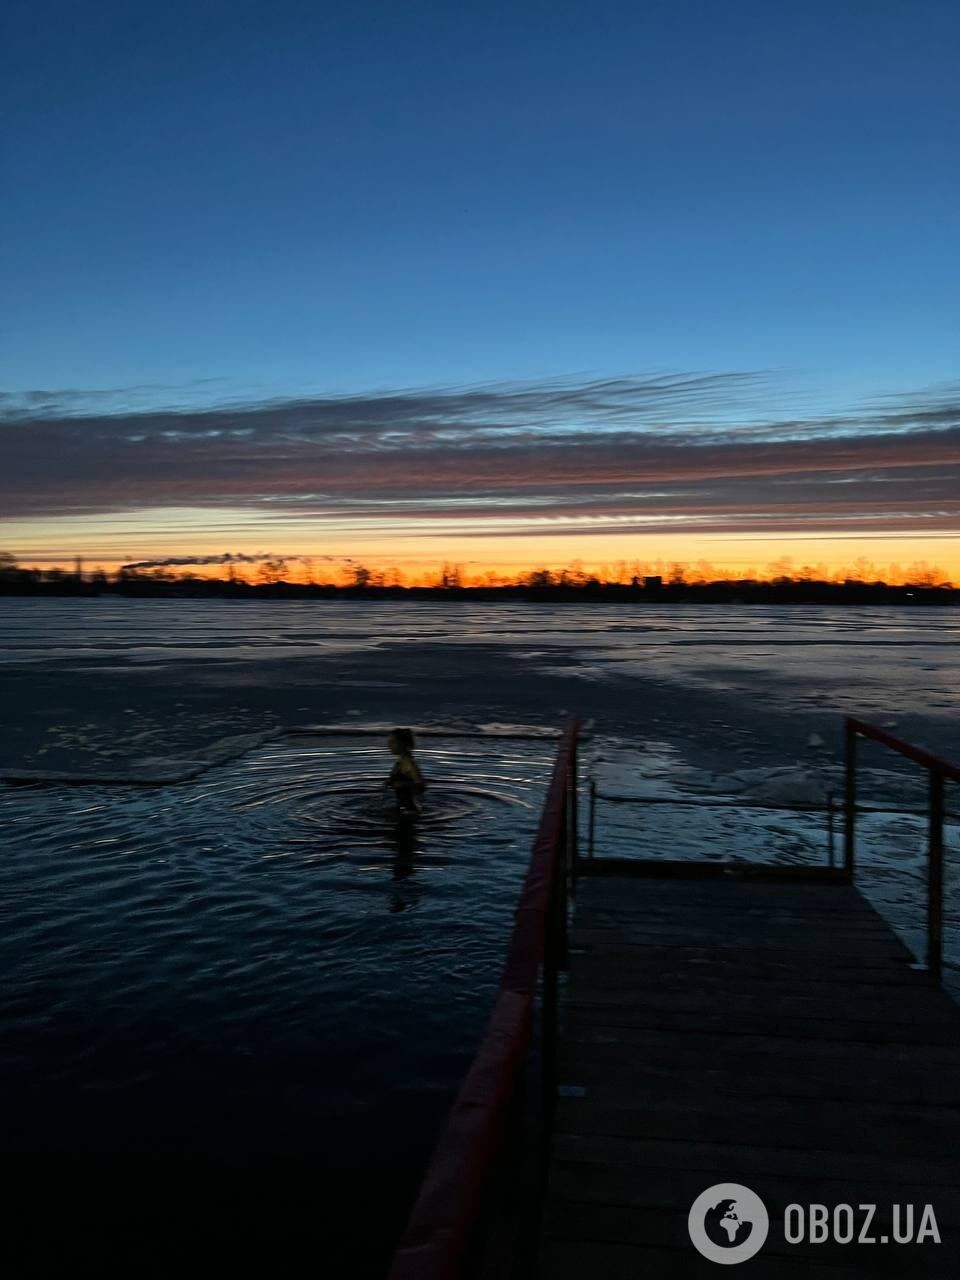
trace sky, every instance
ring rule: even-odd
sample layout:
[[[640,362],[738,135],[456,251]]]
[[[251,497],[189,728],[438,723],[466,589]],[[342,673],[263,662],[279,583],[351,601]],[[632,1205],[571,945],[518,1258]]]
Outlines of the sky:
[[[0,34],[3,199],[0,203],[0,546],[26,563],[104,563],[239,554],[397,565],[410,574],[449,560],[477,571],[549,564],[704,560],[742,570],[791,556],[799,564],[934,562],[960,581],[960,89],[956,72],[960,9],[952,0],[850,0],[587,3],[273,3],[209,0],[83,4],[12,0]]]

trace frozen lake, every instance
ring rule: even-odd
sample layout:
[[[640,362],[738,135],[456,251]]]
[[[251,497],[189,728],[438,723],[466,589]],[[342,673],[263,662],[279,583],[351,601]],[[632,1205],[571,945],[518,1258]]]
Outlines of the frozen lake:
[[[378,653],[383,660],[394,650],[486,648],[501,659],[522,662],[536,672],[556,670],[585,681],[614,681],[627,677],[656,678],[728,693],[762,684],[784,712],[811,705],[861,713],[937,715],[960,711],[957,655],[960,638],[960,610],[932,608],[901,610],[868,608],[679,606],[586,604],[554,605],[329,601],[244,602],[173,600],[126,600],[107,597],[87,601],[3,599],[0,663],[23,670],[59,664],[80,675],[138,671],[191,664],[250,668],[262,664]]]

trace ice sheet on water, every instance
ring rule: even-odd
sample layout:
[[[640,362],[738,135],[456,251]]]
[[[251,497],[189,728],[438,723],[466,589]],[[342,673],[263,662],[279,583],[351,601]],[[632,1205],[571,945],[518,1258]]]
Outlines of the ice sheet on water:
[[[418,736],[452,736],[498,738],[532,738],[555,739],[561,732],[557,727],[518,723],[496,722],[479,723],[466,718],[450,717],[406,724]],[[337,721],[291,726],[287,732],[303,735],[332,736],[341,734],[386,735],[397,727],[398,721],[357,721],[346,723]],[[360,715],[361,711],[346,713]]]
[[[627,746],[617,739],[599,738],[593,750],[585,755],[589,776],[603,795],[628,797],[689,798],[695,796],[714,799],[737,798],[765,803],[802,806],[824,804],[831,794],[838,795],[842,787],[842,775],[838,770],[812,769],[801,766],[742,769],[721,775],[686,763],[675,744],[659,740],[648,740],[641,746]]]
[[[839,771],[813,770],[797,767],[738,769],[729,775],[718,775],[715,780],[718,790],[741,795],[746,798],[766,803],[803,806],[825,804],[831,794],[836,795],[843,783]]]
[[[652,737],[639,742],[611,736],[597,737],[583,753],[585,776],[594,781],[599,792],[604,795],[643,798],[684,798],[738,799],[744,802],[802,807],[825,805],[832,797],[836,804],[842,803],[844,792],[844,772],[841,764],[795,762],[774,767],[748,767],[717,773],[691,765],[685,758],[679,743]],[[858,799],[868,805],[887,805],[891,808],[922,808],[925,803],[925,778],[920,772],[862,766],[858,771]]]
[[[602,794],[624,796],[663,796],[712,790],[713,775],[686,762],[676,744],[660,739],[646,739],[640,744],[627,744],[620,738],[606,736],[597,738],[583,756],[587,776],[595,782]]]
[[[560,730],[554,727],[495,722],[476,724],[476,731],[481,734],[487,736],[533,737],[554,738],[559,736]]]

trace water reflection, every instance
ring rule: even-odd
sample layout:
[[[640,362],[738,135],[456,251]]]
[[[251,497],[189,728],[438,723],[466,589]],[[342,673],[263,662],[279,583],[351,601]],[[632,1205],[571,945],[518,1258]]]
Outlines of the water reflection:
[[[349,1232],[350,1208],[370,1189],[369,1151],[378,1152],[385,1212],[409,1199],[430,1143],[489,1012],[550,764],[553,743],[432,739],[421,749],[432,780],[428,807],[418,822],[400,824],[384,809],[382,745],[360,737],[282,742],[193,782],[160,788],[0,787],[0,819],[6,843],[0,871],[0,1085],[19,1119],[7,1156],[23,1168],[42,1151],[44,1167],[65,1167],[82,1149],[87,1199],[74,1213],[78,1233],[88,1221],[115,1238],[137,1220],[137,1238],[163,1239],[176,1253],[183,1217],[171,1222],[169,1184],[130,1204],[116,1184],[146,1185],[157,1151],[176,1144],[178,1167],[217,1168],[208,1178],[224,1201],[230,1239],[243,1240],[246,1220],[233,1206],[258,1198],[268,1206],[266,1232],[282,1205],[303,1203],[303,1189],[282,1178],[302,1155],[311,1187],[331,1185],[320,1219],[329,1248],[348,1248],[356,1275],[363,1275],[366,1255],[382,1254],[399,1222],[375,1222],[363,1242]],[[313,1191],[294,1229],[316,1232],[318,1208]],[[251,1117],[257,1117],[258,1159],[250,1166]]]
[[[416,901],[416,887],[412,880],[418,848],[418,835],[417,824],[408,817],[398,816],[393,825],[392,834],[396,849],[393,867],[393,890],[391,894],[391,912],[401,912]]]

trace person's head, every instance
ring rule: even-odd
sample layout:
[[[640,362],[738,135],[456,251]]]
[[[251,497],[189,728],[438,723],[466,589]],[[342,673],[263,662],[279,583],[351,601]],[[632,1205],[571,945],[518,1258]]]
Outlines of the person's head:
[[[388,749],[395,755],[408,754],[412,752],[415,746],[415,740],[413,732],[408,728],[396,728],[391,731],[387,741]]]

